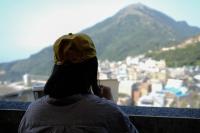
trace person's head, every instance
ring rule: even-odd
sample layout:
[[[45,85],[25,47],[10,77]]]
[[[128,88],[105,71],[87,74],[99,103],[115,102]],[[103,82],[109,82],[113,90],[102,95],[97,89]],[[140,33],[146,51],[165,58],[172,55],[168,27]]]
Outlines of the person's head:
[[[54,59],[55,63],[52,74],[51,75],[46,84],[44,89],[44,93],[49,95],[52,97],[57,98],[61,98],[69,96],[76,94],[80,94],[89,93],[91,87],[94,89],[98,88],[97,81],[98,62],[97,59],[96,54],[96,50],[93,42],[89,36],[82,33],[74,34],[70,34],[62,36],[57,40],[56,41],[53,46],[54,52]]]

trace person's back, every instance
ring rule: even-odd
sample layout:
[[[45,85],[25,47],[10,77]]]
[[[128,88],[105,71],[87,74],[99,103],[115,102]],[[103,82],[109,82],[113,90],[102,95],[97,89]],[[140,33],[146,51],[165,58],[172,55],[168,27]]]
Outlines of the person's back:
[[[106,97],[106,95],[108,99],[111,95],[107,93],[109,88],[103,86],[99,86],[97,79],[98,62],[96,56],[96,51],[93,43],[89,36],[82,34],[70,34],[61,37],[55,42],[54,47],[55,64],[53,70],[52,74],[45,85],[44,90],[45,96],[30,104],[30,105],[22,119],[19,128],[19,133],[133,133],[137,132],[136,128],[132,124],[126,115],[119,109],[115,103],[111,101],[100,97]]]
[[[30,133],[28,132],[38,133],[36,132],[49,133],[106,133],[132,133],[136,132],[135,127],[131,124],[126,115],[121,112],[121,111],[114,103],[103,98],[100,98],[94,95],[88,94],[90,95],[75,95],[65,99],[62,99],[62,101],[50,98],[51,97],[46,96],[32,104],[30,106],[26,113],[26,117],[24,117],[19,128],[19,132]]]

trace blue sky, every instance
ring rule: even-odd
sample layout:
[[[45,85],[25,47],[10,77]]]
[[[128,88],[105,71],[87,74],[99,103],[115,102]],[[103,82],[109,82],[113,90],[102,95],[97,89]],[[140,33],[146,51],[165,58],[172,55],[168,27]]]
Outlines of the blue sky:
[[[130,4],[138,3],[139,2],[164,13],[179,21],[184,20],[188,22],[191,25],[200,27],[200,17],[199,13],[200,5],[200,0],[0,0],[0,34],[1,38],[0,51],[0,62],[6,62],[20,59],[27,58],[31,55],[50,45],[54,43],[57,38],[62,35],[71,32],[76,32],[80,31],[97,23],[105,19],[110,16],[114,15],[116,12]]]

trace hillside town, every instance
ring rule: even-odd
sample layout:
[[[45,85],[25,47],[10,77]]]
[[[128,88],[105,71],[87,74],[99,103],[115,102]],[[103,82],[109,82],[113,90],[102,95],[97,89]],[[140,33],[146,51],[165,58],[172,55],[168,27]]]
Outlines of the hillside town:
[[[110,61],[106,60],[102,61],[99,61],[99,72],[98,74],[100,81],[107,81],[110,86],[112,90],[114,99],[116,103],[120,105],[135,106],[163,107],[193,108],[200,108],[200,66],[193,67],[168,68],[164,60],[157,61],[150,58],[148,58],[143,55],[140,55],[136,57],[128,57],[122,61]],[[42,88],[48,78],[47,76],[41,76],[35,75],[25,74],[19,82],[10,83],[5,81],[0,81],[0,99],[10,101],[8,100],[21,101],[32,101],[36,99],[33,88]],[[119,83],[113,86],[111,82],[114,80],[115,80]]]
[[[200,107],[200,103],[198,99],[200,99],[199,91],[200,87],[200,67],[198,66],[194,67],[168,68],[164,60],[156,61],[150,58],[145,58],[144,54],[136,57],[127,57],[125,60],[116,62],[111,62],[107,60],[105,61],[100,61],[99,73],[100,79],[116,79],[119,81],[118,100],[117,104],[124,105],[148,106],[159,107],[175,107],[198,108]]]

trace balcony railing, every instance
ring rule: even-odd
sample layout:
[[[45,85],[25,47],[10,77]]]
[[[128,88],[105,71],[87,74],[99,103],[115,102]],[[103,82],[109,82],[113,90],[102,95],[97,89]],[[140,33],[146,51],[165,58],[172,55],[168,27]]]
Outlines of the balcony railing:
[[[137,128],[138,129],[140,133],[189,133],[199,133],[200,131],[200,110],[198,109],[189,109],[167,108],[145,107],[136,107],[124,106],[120,106],[121,109],[126,113],[127,113],[130,119]],[[16,133],[19,123],[25,112],[25,111],[30,103],[18,102],[5,102],[1,101],[0,104],[0,132],[5,133],[9,132],[10,133]]]

